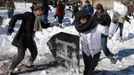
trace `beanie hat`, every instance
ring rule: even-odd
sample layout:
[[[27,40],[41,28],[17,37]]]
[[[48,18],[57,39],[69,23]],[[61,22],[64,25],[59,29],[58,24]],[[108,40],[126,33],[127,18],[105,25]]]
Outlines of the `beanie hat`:
[[[99,10],[99,9],[103,10],[104,9],[102,3],[101,5],[100,3],[96,5],[96,9]]]
[[[42,4],[38,3],[34,6],[34,11],[39,10],[37,9],[42,9]]]

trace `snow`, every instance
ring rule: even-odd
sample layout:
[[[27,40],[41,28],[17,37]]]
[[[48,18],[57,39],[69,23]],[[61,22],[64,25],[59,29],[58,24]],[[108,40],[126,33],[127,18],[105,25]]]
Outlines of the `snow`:
[[[117,7],[113,7],[113,10],[117,12],[121,15],[124,16],[125,15],[127,11],[127,7],[119,2],[116,2],[115,0],[114,5]]]
[[[124,27],[123,38],[124,38],[123,42],[120,42],[116,39],[118,39],[119,30],[118,30],[113,38],[113,39],[108,41],[108,46],[111,51],[115,54],[116,54],[120,61],[119,61],[115,64],[111,64],[110,60],[104,56],[103,51],[100,60],[96,69],[96,75],[134,75],[134,36],[134,19],[131,19],[131,24],[125,22]],[[75,29],[73,25],[70,24],[74,21],[73,20],[71,17],[71,12],[67,10],[65,14],[65,17],[63,21],[65,28],[61,28],[57,27],[56,26],[45,29],[44,28],[42,32],[36,32],[36,34],[35,38],[38,49],[38,54],[35,64],[47,63],[52,60],[54,60],[54,58],[52,56],[46,43],[53,35],[60,32],[64,32],[76,35],[78,35],[78,33]],[[0,70],[1,72],[6,71],[8,67],[11,62],[11,60],[13,60],[16,55],[17,51],[17,48],[11,45],[11,41],[12,41],[21,23],[21,21],[19,21],[16,23],[15,32],[10,36],[8,36],[6,35],[8,23],[11,20],[7,18],[7,10],[3,9],[0,9],[0,17],[1,15],[4,19],[2,26],[0,28],[0,54]],[[81,58],[80,73],[76,72],[75,72],[72,70],[67,70],[61,66],[49,68],[45,70],[40,71],[31,73],[23,74],[21,75],[56,75],[54,74],[61,75],[82,75],[83,69],[83,61]],[[15,3],[16,8],[15,10],[15,14],[22,13],[23,13],[30,10],[31,3],[27,3],[26,6],[27,6],[26,8],[24,3]],[[55,23],[57,22],[55,18],[53,17],[55,13],[55,9],[51,7],[52,11],[50,11],[49,16],[49,22],[51,23]],[[27,50],[25,59],[21,62],[23,63],[27,63],[28,58],[30,55],[30,54]],[[112,15],[111,11],[110,14],[111,15]],[[117,5],[119,8],[118,4]],[[8,65],[8,66],[4,66],[7,65]]]

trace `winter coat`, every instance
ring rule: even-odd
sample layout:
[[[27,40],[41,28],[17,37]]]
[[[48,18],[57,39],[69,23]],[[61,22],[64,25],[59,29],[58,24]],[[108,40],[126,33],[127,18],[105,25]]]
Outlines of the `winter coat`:
[[[48,12],[50,9],[50,8],[48,4],[48,2],[43,2],[42,6],[43,10],[43,14],[48,14]]]
[[[37,3],[35,2],[33,2],[31,7],[30,7],[33,13],[35,7],[37,6]]]
[[[111,22],[109,29],[109,35],[112,35],[113,36],[115,32],[116,32],[118,27],[117,23]]]
[[[76,16],[72,24],[76,26],[75,27],[78,32],[84,32],[94,28],[95,26],[96,28],[97,22],[93,20],[96,20],[94,19],[88,19],[91,17],[87,14],[85,13],[87,12],[80,11],[76,13]],[[87,25],[80,25],[79,22],[80,18],[85,18],[89,21],[85,24]]]
[[[88,56],[91,55],[93,56],[99,52],[100,52],[101,46],[101,34],[99,30],[98,32],[98,25],[97,27],[98,24],[96,20],[92,17],[88,18],[87,16],[89,16],[84,13],[86,12],[78,12],[76,16],[77,20],[76,18],[74,24],[76,29],[80,34],[80,41],[81,47],[84,53],[88,55]],[[85,24],[81,25],[79,21],[81,17],[84,18],[85,18],[89,21]]]
[[[78,6],[79,8],[78,3],[75,2],[72,6],[73,10],[73,12],[78,12],[79,11]]]
[[[87,56],[91,55],[92,57],[96,54],[100,52],[101,48],[101,34],[99,30],[98,32],[98,26],[93,29],[82,33],[80,33],[80,41],[81,47],[84,53],[88,55]]]
[[[134,11],[134,9],[132,5],[128,5],[128,15],[131,16],[132,16],[132,15]]]
[[[56,9],[56,16],[61,17],[63,17],[65,12],[65,11],[64,8],[65,10],[65,5],[63,4],[61,3],[63,2],[57,2]]]
[[[11,12],[15,10],[15,6],[13,2],[7,2],[6,5],[6,9],[10,12]]]
[[[119,16],[118,23],[120,23],[124,24],[125,20],[125,16]]]
[[[93,6],[91,5],[86,6],[86,4],[82,9],[82,10],[91,16],[93,15],[94,11]]]
[[[109,33],[109,27],[111,22],[111,18],[108,13],[104,10],[103,9],[102,13],[98,14],[96,11],[95,14],[92,16],[97,19],[97,20],[100,25],[99,27],[102,32],[104,35],[108,35]]]
[[[35,17],[34,13],[28,12],[27,12],[23,14],[18,14],[13,16],[10,21],[9,24],[9,29],[13,29],[15,26],[16,21],[18,20],[22,20],[21,26],[20,27],[17,33],[12,42],[13,45],[20,48],[24,48],[30,45],[31,47],[34,42],[34,38],[33,40],[34,36],[34,30],[33,32],[34,25]]]

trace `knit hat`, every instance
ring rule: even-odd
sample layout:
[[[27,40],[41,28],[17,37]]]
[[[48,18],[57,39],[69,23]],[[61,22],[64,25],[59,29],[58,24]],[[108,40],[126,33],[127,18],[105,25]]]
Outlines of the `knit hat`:
[[[102,3],[101,5],[100,3],[96,5],[96,9],[99,10],[99,9],[103,10],[104,9]]]
[[[37,9],[42,9],[42,4],[38,3],[34,6],[34,11],[39,10]]]

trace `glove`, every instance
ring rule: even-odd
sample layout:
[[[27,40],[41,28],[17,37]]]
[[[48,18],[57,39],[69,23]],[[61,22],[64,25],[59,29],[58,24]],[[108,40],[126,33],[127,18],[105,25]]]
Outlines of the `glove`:
[[[14,30],[12,29],[8,29],[7,34],[7,35],[11,35]]]
[[[110,41],[112,38],[112,36],[110,35],[107,37]]]
[[[129,24],[131,24],[130,20],[129,22],[128,20]]]

